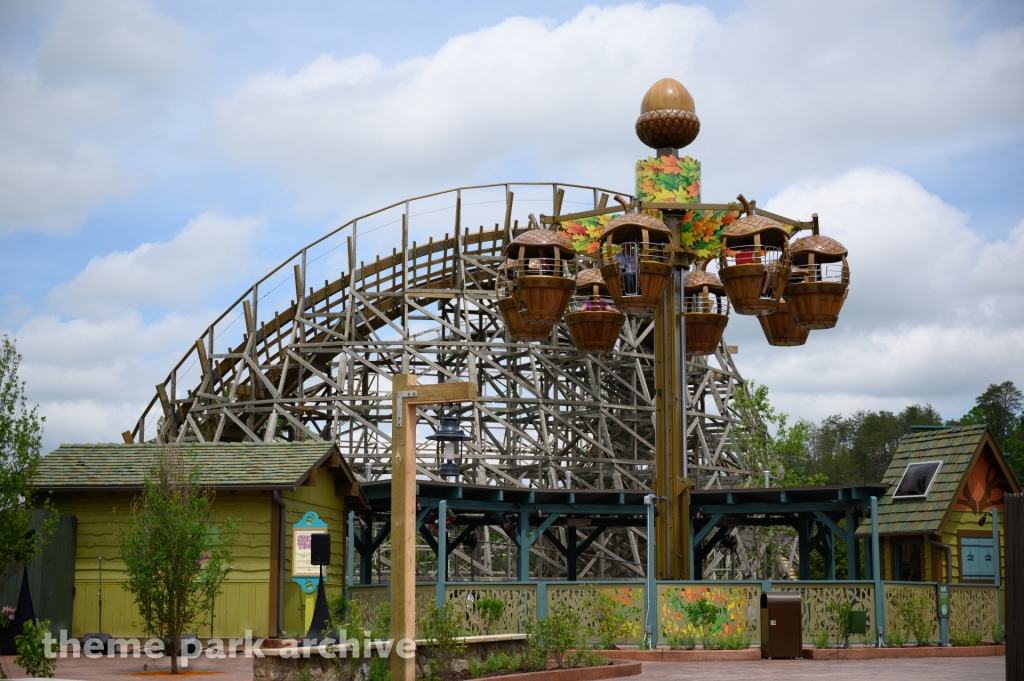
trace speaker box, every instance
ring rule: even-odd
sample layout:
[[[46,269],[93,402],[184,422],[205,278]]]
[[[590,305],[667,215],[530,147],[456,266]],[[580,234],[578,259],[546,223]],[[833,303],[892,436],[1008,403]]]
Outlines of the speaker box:
[[[330,556],[331,552],[331,539],[329,533],[315,533],[310,536],[311,540],[311,565],[330,565],[331,560]]]

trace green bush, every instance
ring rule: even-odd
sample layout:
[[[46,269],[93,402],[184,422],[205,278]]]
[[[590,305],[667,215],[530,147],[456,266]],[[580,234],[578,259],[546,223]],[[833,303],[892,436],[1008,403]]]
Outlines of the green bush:
[[[899,648],[904,646],[906,642],[904,635],[900,628],[893,628],[886,631],[885,639],[888,646]]]
[[[972,629],[964,631],[951,629],[949,633],[949,639],[951,644],[955,646],[975,646],[980,645],[983,639],[983,635],[981,631]]]
[[[719,613],[719,609],[706,599],[701,599],[692,601],[685,606],[688,622],[699,631],[699,635],[704,649],[710,649],[713,630],[712,627],[717,621]]]
[[[459,677],[454,668],[454,662],[466,651],[466,644],[462,639],[465,635],[462,619],[453,602],[448,601],[443,608],[434,607],[423,621],[423,634],[429,645],[425,649],[425,654],[430,661],[431,674],[443,681],[453,681]]]
[[[679,630],[677,632],[669,636],[667,642],[672,650],[678,650],[682,649],[689,650],[693,650],[696,648],[697,638],[695,633]]]
[[[614,649],[617,643],[627,637],[629,633],[629,623],[613,596],[608,592],[596,588],[588,595],[583,606],[593,615],[594,625],[592,633],[599,641],[600,648],[607,650]]]
[[[37,624],[35,620],[26,620],[23,626],[23,633],[15,637],[17,656],[13,662],[19,666],[31,677],[53,678],[57,662],[56,655],[44,643],[44,637],[49,632],[50,620],[42,620]]]
[[[343,594],[329,600],[329,627],[323,634],[334,633],[355,641],[352,650],[347,652],[345,657],[337,656],[333,658],[335,668],[339,678],[349,681],[355,681],[360,675],[359,668],[364,661],[369,663],[365,681],[390,681],[390,671],[388,659],[384,657],[372,657],[368,660],[363,656],[362,643],[368,630],[370,640],[390,639],[390,606],[388,602],[379,603],[376,610],[370,617],[365,616],[357,600],[345,602]]]
[[[474,610],[478,613],[485,632],[488,635],[492,634],[494,628],[500,620],[504,612],[504,604],[501,600],[494,598],[483,598],[475,601]]]
[[[997,623],[992,625],[991,632],[992,640],[994,644],[999,644],[1004,642],[1005,636],[1005,632],[1003,628],[1000,624]]]
[[[851,621],[853,609],[853,604],[848,601],[840,603],[833,599],[826,606],[826,611],[835,625],[836,623],[838,629],[837,638],[835,642],[835,647],[848,648],[851,631]]]
[[[552,606],[549,610],[548,617],[537,621],[537,634],[540,649],[545,652],[545,659],[550,658],[555,661],[557,668],[562,669],[567,661],[566,652],[571,649],[583,647],[581,617],[568,603],[560,603]]]
[[[829,633],[827,629],[822,629],[817,633],[813,639],[813,644],[815,648],[822,649],[828,649],[832,647],[829,638]]]
[[[716,644],[723,650],[736,650],[747,649],[750,647],[752,636],[738,630],[717,638]]]
[[[919,646],[929,646],[932,632],[932,616],[934,609],[928,596],[923,593],[916,593],[904,601],[898,608],[903,620],[905,628],[912,632]]]

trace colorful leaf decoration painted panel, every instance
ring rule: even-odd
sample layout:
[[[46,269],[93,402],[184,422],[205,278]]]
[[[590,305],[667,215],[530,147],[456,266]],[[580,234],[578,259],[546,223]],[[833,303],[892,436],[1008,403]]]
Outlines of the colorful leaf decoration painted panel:
[[[590,256],[597,257],[601,246],[600,241],[601,233],[605,226],[622,213],[617,213],[578,219],[574,221],[565,222],[561,224],[560,232],[570,238],[577,253]]]
[[[672,155],[658,158],[651,157],[639,160],[636,165],[636,194],[641,201],[650,202],[687,204],[701,202],[701,162],[689,157],[678,158]],[[720,237],[725,228],[741,215],[737,205],[737,211],[687,211],[680,221],[680,243],[683,247],[692,249],[698,260],[717,257],[721,248]]]

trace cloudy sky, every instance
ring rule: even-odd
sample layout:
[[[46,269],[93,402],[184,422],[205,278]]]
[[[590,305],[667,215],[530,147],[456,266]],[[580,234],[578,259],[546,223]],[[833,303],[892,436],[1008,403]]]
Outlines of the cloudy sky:
[[[694,96],[703,131],[687,152],[702,162],[705,201],[725,201],[742,192],[766,208],[801,218],[819,212],[823,231],[849,246],[853,284],[840,324],[797,349],[769,348],[753,318],[734,317],[727,331],[743,376],[765,383],[784,412],[808,418],[929,401],[948,417],[960,416],[989,382],[1024,381],[1024,6],[1018,2],[784,2],[592,5],[576,2],[107,2],[7,2],[0,3],[0,332],[17,337],[30,397],[48,417],[46,449],[64,441],[111,441],[134,422],[156,384],[214,317],[254,280],[295,249],[361,212],[419,193],[489,181],[551,181],[589,183],[631,191],[633,162],[648,152],[631,131],[642,95],[652,82],[667,75],[683,81]]]

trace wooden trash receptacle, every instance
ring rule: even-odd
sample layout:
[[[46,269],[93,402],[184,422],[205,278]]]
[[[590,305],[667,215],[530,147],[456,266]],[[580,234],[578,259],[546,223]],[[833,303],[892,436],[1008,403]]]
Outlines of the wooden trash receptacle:
[[[761,596],[760,604],[761,626],[761,659],[802,658],[802,628],[803,612],[802,599],[799,593],[787,592],[764,592]]]

